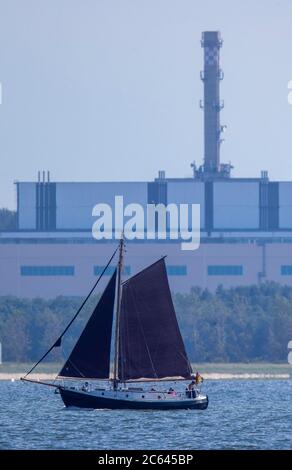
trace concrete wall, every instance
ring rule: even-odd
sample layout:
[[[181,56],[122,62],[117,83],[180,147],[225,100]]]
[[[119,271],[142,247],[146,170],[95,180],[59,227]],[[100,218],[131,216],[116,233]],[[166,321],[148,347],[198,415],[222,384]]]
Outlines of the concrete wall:
[[[36,229],[36,183],[23,183],[18,183],[18,205],[19,229]]]
[[[91,230],[93,223],[92,210],[95,205],[99,203],[107,203],[114,209],[115,196],[123,196],[125,205],[132,203],[137,203],[143,206],[147,205],[147,183],[123,182],[125,183],[113,182],[107,183],[58,183],[56,190],[57,214],[57,219],[56,223],[57,229],[84,229]]]
[[[243,181],[231,180],[227,181],[213,181],[213,205],[211,196],[206,213],[205,200],[205,184],[198,181],[167,181],[167,202],[179,204],[200,204],[201,224],[201,229],[205,229],[205,215],[213,220],[213,230],[223,231],[234,230],[260,230],[260,212],[264,210],[260,206],[259,196],[260,192],[259,182],[247,180]],[[92,215],[92,209],[98,203],[108,203],[113,209],[115,196],[123,196],[125,205],[132,203],[137,203],[145,207],[148,200],[148,182],[114,182],[92,183],[66,183],[56,183],[56,230],[91,230],[94,219]],[[19,182],[18,187],[18,206],[19,228],[23,230],[36,230],[36,183]],[[280,182],[279,187],[279,203],[274,201],[274,206],[268,210],[269,215],[273,210],[273,221],[279,219],[279,227],[275,221],[272,228],[276,230],[292,230],[292,182]]]
[[[292,244],[267,243],[264,248],[256,243],[203,243],[197,251],[191,252],[182,252],[179,244],[145,243],[127,243],[127,251],[125,264],[131,268],[132,275],[163,255],[168,254],[166,261],[172,272],[169,276],[170,285],[172,290],[178,292],[188,292],[191,287],[196,285],[213,290],[221,284],[225,287],[254,284],[258,283],[260,278],[264,280],[272,280],[285,284],[292,285]],[[105,266],[115,247],[116,243],[40,243],[36,244],[26,243],[0,243],[0,295],[14,295],[22,297],[43,297],[48,298],[60,295],[68,295],[85,296],[96,279],[93,270],[93,266]],[[21,268],[29,266],[74,266],[75,272],[73,276],[47,275],[21,275]],[[216,274],[217,267],[221,270],[241,267],[242,274]],[[291,273],[283,275],[281,271],[281,266],[291,266]],[[103,283],[100,288],[104,287]]]
[[[292,228],[292,182],[280,182],[279,185],[279,227],[283,229]]]
[[[259,182],[231,182],[214,182],[214,229],[259,229]]]
[[[200,204],[200,223],[202,230],[205,226],[205,190],[204,183],[190,181],[192,182],[169,182],[167,185],[167,203],[186,204]]]

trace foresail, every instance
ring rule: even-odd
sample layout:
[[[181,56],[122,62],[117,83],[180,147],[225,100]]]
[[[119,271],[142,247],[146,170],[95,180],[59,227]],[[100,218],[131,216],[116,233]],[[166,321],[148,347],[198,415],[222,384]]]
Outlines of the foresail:
[[[178,325],[169,287],[164,259],[161,259],[124,283],[123,288],[120,318],[119,341],[119,359],[118,374],[121,381],[145,379],[158,379],[180,377],[190,379],[192,371],[185,349]]]
[[[105,379],[109,377],[110,367],[110,356],[113,316],[115,295],[116,269],[92,314],[69,357],[58,376],[67,377],[90,378],[99,379]]]

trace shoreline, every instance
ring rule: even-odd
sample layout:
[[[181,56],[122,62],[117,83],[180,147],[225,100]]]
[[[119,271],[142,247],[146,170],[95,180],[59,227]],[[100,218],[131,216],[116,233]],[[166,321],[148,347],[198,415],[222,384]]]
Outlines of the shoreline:
[[[230,373],[211,372],[207,373],[203,373],[204,380],[268,380],[283,380],[292,379],[291,374],[287,373],[237,373]],[[23,373],[11,373],[0,372],[0,381],[19,381],[22,376],[26,375]],[[38,381],[51,381],[55,379],[56,375],[51,373],[40,373],[38,374],[30,374],[29,377],[30,379]]]
[[[292,365],[285,363],[197,363],[192,365],[194,373],[198,370],[205,380],[269,380],[278,379],[283,380],[292,379]],[[17,381],[22,377],[32,368],[33,364],[29,363],[14,363],[5,363],[0,365],[0,381]],[[34,370],[29,376],[32,380],[49,381],[53,381],[61,369],[62,363],[46,363]]]

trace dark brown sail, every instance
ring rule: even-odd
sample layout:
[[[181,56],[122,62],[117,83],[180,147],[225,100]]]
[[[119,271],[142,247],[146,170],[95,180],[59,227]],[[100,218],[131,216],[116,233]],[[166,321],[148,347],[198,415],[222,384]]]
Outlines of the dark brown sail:
[[[178,325],[169,287],[164,259],[161,259],[124,283],[123,285],[120,317],[119,340],[119,353],[118,376],[121,381],[145,379],[156,379],[180,377],[190,379],[192,371],[185,349]]]
[[[116,271],[115,271],[81,335],[59,375],[65,377],[70,377],[104,379],[109,378],[110,366],[110,355],[113,315],[115,295]]]

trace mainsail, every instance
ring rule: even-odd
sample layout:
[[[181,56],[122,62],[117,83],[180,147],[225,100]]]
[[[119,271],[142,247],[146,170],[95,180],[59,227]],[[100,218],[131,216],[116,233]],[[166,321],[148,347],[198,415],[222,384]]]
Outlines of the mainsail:
[[[178,325],[169,287],[164,259],[161,259],[128,280],[123,285],[120,317],[118,375],[120,381],[145,379],[182,378],[189,379],[193,373],[185,349]]]
[[[116,276],[117,272],[116,269],[108,284],[90,318],[69,357],[58,376],[67,377],[90,378],[99,379],[105,379],[109,378],[110,368],[110,357],[111,341],[115,292]]]

